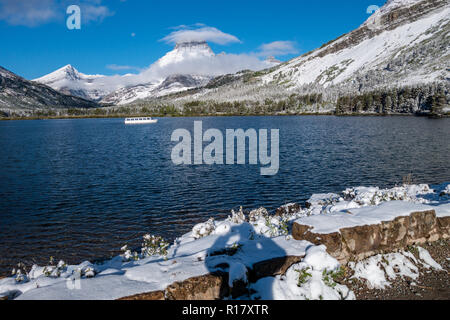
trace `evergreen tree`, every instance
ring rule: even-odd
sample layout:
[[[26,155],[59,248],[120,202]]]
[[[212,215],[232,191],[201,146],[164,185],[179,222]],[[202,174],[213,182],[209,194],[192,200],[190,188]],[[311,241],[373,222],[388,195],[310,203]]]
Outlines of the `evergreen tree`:
[[[446,104],[446,98],[443,92],[439,92],[432,98],[431,113],[438,116],[443,114],[443,109]]]

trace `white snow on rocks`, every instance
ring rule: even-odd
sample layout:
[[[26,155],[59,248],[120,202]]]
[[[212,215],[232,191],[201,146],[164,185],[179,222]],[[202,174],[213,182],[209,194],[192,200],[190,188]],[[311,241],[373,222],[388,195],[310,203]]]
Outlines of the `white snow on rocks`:
[[[395,253],[377,255],[356,263],[351,261],[348,266],[356,272],[352,277],[365,281],[369,288],[376,289],[384,289],[392,284],[388,280],[394,280],[399,277],[403,278],[407,277],[415,281],[419,276],[419,264],[428,269],[432,268],[439,271],[443,270],[441,266],[434,261],[427,250],[421,247],[417,247],[419,254],[420,260],[416,259],[412,253],[406,251]]]
[[[437,270],[443,270],[442,266],[437,263],[431,256],[427,250],[421,247],[418,247],[419,252],[419,256],[421,260],[423,260],[425,267],[429,268],[430,267]]]
[[[332,275],[339,271],[340,266],[337,260],[328,255],[324,246],[312,246],[306,251],[306,256],[302,262],[292,266],[287,272],[286,275],[282,276],[263,278],[250,287],[256,292],[252,296],[253,299],[273,300],[355,300],[354,294],[345,286],[335,283]]]
[[[383,221],[390,221],[400,216],[407,216],[414,212],[431,210],[435,210],[437,216],[441,217],[450,215],[450,202],[439,198],[440,191],[432,190],[429,185],[422,184],[420,185],[408,185],[386,189],[381,189],[377,187],[364,187],[350,188],[345,190],[339,195],[318,195],[314,196],[307,202],[312,204],[309,209],[306,209],[299,213],[296,222],[303,225],[307,225],[312,227],[312,232],[325,234],[339,231],[340,229],[363,225],[369,225],[378,224]],[[448,185],[442,185],[437,188],[448,188]]]
[[[238,280],[247,281],[247,273],[256,263],[286,256],[306,256],[300,263],[292,266],[284,276],[264,278],[249,286],[256,292],[251,298],[274,299],[354,299],[354,294],[345,287],[335,283],[333,277],[340,269],[339,263],[327,254],[325,246],[315,246],[308,242],[294,240],[289,233],[289,224],[298,219],[301,223],[313,226],[316,232],[330,232],[339,228],[388,220],[400,215],[408,215],[414,211],[434,209],[439,216],[450,216],[450,203],[447,197],[440,197],[441,192],[450,188],[448,183],[431,188],[426,185],[406,186],[387,189],[358,187],[346,190],[338,194],[312,195],[307,208],[300,208],[279,216],[272,215],[264,208],[253,210],[247,216],[242,208],[223,221],[209,220],[193,227],[192,231],[180,237],[170,246],[159,237],[144,236],[142,253],[134,253],[125,246],[122,255],[100,264],[83,263],[79,265],[66,265],[62,262],[47,267],[35,266],[28,272],[21,266],[12,277],[0,280],[0,296],[7,295],[19,299],[62,300],[85,299],[115,299],[142,293],[163,290],[172,283],[207,274],[219,270],[229,273],[231,286]],[[385,287],[394,276],[417,277],[417,262],[435,269],[440,267],[425,251],[419,249],[420,257],[418,261],[408,252],[372,257],[353,266],[357,277],[365,279],[374,287]]]

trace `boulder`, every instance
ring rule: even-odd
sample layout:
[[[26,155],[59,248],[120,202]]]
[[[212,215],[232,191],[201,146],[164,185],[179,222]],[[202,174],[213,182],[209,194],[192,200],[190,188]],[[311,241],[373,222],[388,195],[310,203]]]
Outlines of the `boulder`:
[[[147,293],[141,294],[139,294],[132,296],[119,299],[119,300],[132,301],[156,301],[165,300],[165,292],[163,291],[156,291]]]
[[[441,231],[440,238],[444,239],[448,239],[450,236],[450,217],[440,217],[437,219],[440,231]]]
[[[177,282],[166,288],[166,300],[219,300],[225,297],[229,296],[228,277],[228,273],[219,272],[214,273],[192,278],[186,280],[181,282]]]
[[[255,282],[263,278],[273,276],[280,275],[284,275],[291,266],[298,263],[302,260],[304,256],[288,256],[284,257],[276,258],[270,260],[264,261],[254,264],[252,269],[249,272],[249,278],[250,282]]]
[[[245,295],[248,291],[247,283],[240,281],[235,281],[232,288],[229,287],[229,277],[227,272],[218,272],[191,278],[183,281],[177,282],[167,287],[165,291],[158,291],[140,294],[120,299],[121,300],[204,300],[217,300],[222,299],[231,295],[234,298]],[[253,268],[248,270],[248,278],[250,282],[255,282],[262,278],[279,275],[284,275],[291,266],[301,261],[304,256],[288,256],[286,257],[281,257],[259,262],[253,265]],[[224,269],[228,268],[228,265],[223,265]]]
[[[450,225],[450,217],[437,218],[434,210],[419,212],[413,212],[408,216],[398,217],[391,221],[385,221],[375,225],[364,225],[341,229],[337,232],[326,234],[312,233],[313,227],[294,222],[292,231],[293,237],[297,240],[305,240],[317,245],[324,244],[327,248],[327,252],[341,263],[345,264],[350,261],[357,260],[361,260],[376,254],[395,251],[404,248],[409,245],[422,244],[426,242],[432,242],[441,238],[445,239],[449,237]]]

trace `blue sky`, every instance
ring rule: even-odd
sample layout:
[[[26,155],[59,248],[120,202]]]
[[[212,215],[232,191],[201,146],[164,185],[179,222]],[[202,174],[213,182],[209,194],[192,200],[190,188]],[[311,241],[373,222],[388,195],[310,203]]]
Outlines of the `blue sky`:
[[[356,28],[370,16],[366,11],[370,5],[382,6],[386,0],[319,0],[313,1],[296,0],[260,1],[248,0],[207,1],[201,0],[180,1],[146,0],[106,0],[0,0],[0,65],[28,79],[39,77],[67,64],[71,64],[83,73],[112,75],[138,71],[131,69],[118,69],[110,66],[127,66],[145,69],[172,48],[173,44],[161,40],[181,28],[173,29],[183,24],[192,28],[211,28],[238,39],[224,44],[209,43],[216,53],[255,54],[262,50],[261,45],[279,41],[291,44],[291,49],[276,55],[281,60],[286,60],[319,47],[324,43]],[[68,30],[66,26],[66,9],[69,4],[79,4],[82,10],[82,21],[81,30]]]

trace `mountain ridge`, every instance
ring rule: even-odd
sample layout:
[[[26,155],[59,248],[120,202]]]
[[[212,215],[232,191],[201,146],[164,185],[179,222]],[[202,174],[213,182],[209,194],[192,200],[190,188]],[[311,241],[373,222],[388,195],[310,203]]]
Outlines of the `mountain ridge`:
[[[358,28],[333,40],[314,50],[270,69],[257,72],[250,72],[227,76],[212,80],[210,84],[187,95],[168,97],[163,102],[181,108],[186,104],[196,101],[201,104],[226,103],[239,103],[245,105],[264,105],[268,100],[272,103],[289,103],[289,96],[294,95],[298,96],[321,95],[321,101],[312,105],[301,106],[301,112],[333,112],[339,96],[363,94],[367,92],[412,86],[428,86],[434,83],[442,84],[449,102],[449,72],[448,63],[450,55],[450,39],[448,35],[450,30],[450,5],[446,0],[391,0]],[[417,101],[415,106],[410,108],[415,110],[418,106]],[[373,28],[373,20],[378,21]]]
[[[100,107],[97,103],[90,101],[81,98],[63,94],[43,84],[27,80],[0,66],[0,108],[4,113],[8,114],[12,111],[23,110],[30,110],[56,108],[91,108]]]

